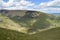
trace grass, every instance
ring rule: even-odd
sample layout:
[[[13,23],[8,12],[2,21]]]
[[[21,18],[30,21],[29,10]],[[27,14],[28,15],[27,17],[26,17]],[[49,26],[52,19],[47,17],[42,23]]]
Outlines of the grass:
[[[21,32],[25,32],[26,30],[27,29],[23,28],[18,24],[14,22],[14,21],[7,17],[1,14],[0,15],[0,28],[4,28],[17,31]]]
[[[48,19],[48,15],[47,14],[41,13],[38,18],[21,18],[21,19],[17,19],[17,17],[11,19],[12,20],[18,24],[20,24],[23,27],[29,28],[29,30],[27,30],[31,32],[31,30],[32,30],[33,33],[35,30],[38,30],[38,29],[44,29],[44,28],[47,28],[50,27],[50,25],[51,23],[49,23],[49,21],[45,20]],[[33,22],[34,20],[35,22]],[[30,30],[30,29],[32,29]]]
[[[39,13],[41,14],[37,17],[39,18],[25,18],[18,16],[11,17],[13,18],[7,17],[5,15],[5,17],[1,15],[0,15],[5,23],[1,22],[0,23],[0,27],[2,24],[4,28],[5,27],[7,26],[9,29],[10,25],[12,29],[12,26],[14,30],[19,27],[19,28],[22,27],[29,28],[29,29],[25,31],[30,32],[28,31],[33,32],[43,29],[52,27],[50,28],[54,28],[56,23],[56,26],[59,26],[60,22],[58,23],[59,22],[55,23],[56,20],[50,20],[48,15],[43,13]],[[18,12],[14,13],[16,12],[10,12],[13,13],[13,15],[15,13],[15,16],[16,15],[18,14],[16,13]],[[23,14],[20,13],[20,14],[19,13],[18,11],[19,16],[21,14],[22,15],[24,15],[24,11]],[[8,21],[9,21],[9,22],[8,23]],[[35,22],[34,23],[34,21],[35,21]]]
[[[56,28],[45,31],[36,33],[36,34],[31,35],[22,33],[20,32],[9,30],[1,28],[0,29],[0,40],[60,40],[60,28]]]
[[[0,40],[27,40],[28,34],[21,33],[19,32],[6,29],[0,28]]]
[[[46,31],[34,34],[34,38],[36,38],[36,40],[60,40],[60,28],[58,27],[59,28],[54,28]]]
[[[46,14],[42,14],[39,16],[39,18],[36,19],[29,19],[27,20],[27,19],[20,19],[19,20],[15,17],[15,19],[10,19],[10,18],[0,14],[0,40],[60,40],[60,27],[59,24],[60,24],[60,21],[58,22],[58,20],[56,21],[56,20],[50,20],[50,19],[48,19],[49,17]],[[33,30],[36,31],[36,29],[38,30],[38,29],[41,29],[45,27],[50,27],[51,25],[52,29],[49,29],[45,31],[41,31],[41,32],[39,32],[37,31],[37,33],[30,35],[28,33],[26,34],[26,33],[23,33],[24,31],[22,32],[21,31],[18,31],[21,27],[20,27],[22,25],[23,27],[26,27],[26,28],[28,27],[33,29],[31,29],[32,32]],[[35,23],[33,23],[34,20],[36,20],[36,22]],[[33,24],[32,27],[31,24]],[[55,27],[55,24],[56,24],[56,27]],[[9,28],[11,29],[9,30]],[[13,30],[15,30],[14,32]],[[28,31],[27,29],[26,31]],[[58,27],[59,26],[59,27]],[[4,28],[3,28],[4,27]],[[54,27],[54,28],[53,27]]]

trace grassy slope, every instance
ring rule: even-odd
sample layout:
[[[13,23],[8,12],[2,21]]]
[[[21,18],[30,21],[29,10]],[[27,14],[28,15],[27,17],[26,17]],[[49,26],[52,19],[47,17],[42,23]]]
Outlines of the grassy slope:
[[[28,28],[31,28],[30,30],[27,31],[33,32],[39,29],[44,29],[44,28],[48,28],[49,29],[58,27],[58,25],[55,26],[55,24],[60,24],[60,23],[57,22],[55,22],[56,20],[50,20],[48,15],[41,12],[37,12],[40,13],[40,16],[38,18],[35,19],[34,18],[28,18],[28,19],[25,18],[23,19],[23,18],[19,19],[16,16],[15,18],[12,18],[13,21],[15,21],[17,23],[20,24],[22,27],[28,27]],[[18,12],[17,12],[18,13]],[[60,26],[59,27],[60,27]]]
[[[51,29],[46,31],[37,33],[33,35],[30,35],[22,33],[15,31],[5,29],[1,28],[0,29],[0,40],[60,40],[60,28]]]
[[[21,32],[25,32],[26,30],[26,28],[21,27],[21,26],[13,21],[7,17],[1,14],[0,15],[0,28],[7,28],[5,29],[15,30]]]
[[[55,28],[57,26],[57,28],[60,23],[57,22],[57,23],[55,23],[55,20],[50,20],[48,15],[43,13],[43,12],[36,12],[36,13],[40,13],[40,16],[38,18],[35,19],[34,18],[28,18],[27,20],[26,18],[23,19],[23,18],[20,17],[19,18],[15,16],[17,16],[20,15],[21,16],[21,15],[24,15],[24,14],[26,11],[12,11],[8,13],[8,15],[12,15],[13,16],[14,15],[15,17],[12,17],[12,19],[9,18],[10,17],[2,16],[2,15],[0,15],[2,18],[1,19],[3,19],[4,22],[0,22],[0,27],[4,27],[9,29],[9,28],[14,30],[20,31],[20,28],[23,30],[23,33],[24,31],[28,31],[28,32],[30,31],[30,32],[33,32],[39,30],[40,29],[50,28],[51,29],[51,28]],[[28,29],[26,30],[26,28],[31,28],[28,30]],[[55,24],[59,24],[55,26]],[[22,26],[23,28],[21,28]],[[50,28],[50,27],[52,27]]]
[[[41,13],[40,17],[36,18],[35,20],[34,18],[28,18],[27,20],[26,18],[23,19],[23,18],[19,19],[16,16],[15,18],[12,18],[13,21],[15,21],[16,23],[18,23],[18,24],[22,24],[23,26],[26,26],[26,27],[31,27],[31,24],[33,25],[34,24],[33,21],[35,21],[36,20],[36,22],[38,22],[38,20],[43,21],[41,23],[42,24],[45,20],[48,19],[48,16],[46,15],[47,14]],[[40,22],[39,22],[40,25]],[[25,24],[25,25],[24,25]]]
[[[19,32],[6,29],[0,28],[0,40],[26,40],[28,36],[28,34],[21,33]]]
[[[60,40],[60,28],[58,27],[59,28],[54,28],[46,31],[34,34],[34,36],[36,39],[37,40]]]
[[[60,27],[59,28],[57,27],[57,28],[50,29],[45,31],[39,32],[37,33],[32,35],[26,34],[17,31],[8,30],[11,27],[12,30],[14,28],[14,30],[16,29],[16,27],[20,27],[19,23],[17,22],[18,23],[15,22],[10,19],[7,17],[0,14],[0,27],[4,27],[5,28],[5,27],[8,28],[8,29],[3,29],[3,28],[0,28],[0,40],[60,40]],[[39,29],[39,26],[38,25],[40,24],[39,22],[43,22],[43,23],[41,24],[41,27],[42,25],[44,23],[45,24],[46,22],[44,22],[45,19],[43,19],[43,18],[46,18],[46,15],[43,14],[43,15],[40,16],[40,17],[43,17],[43,18],[41,18],[41,21],[39,19],[37,20],[38,22],[37,23],[36,26],[38,26]],[[52,25],[51,27],[54,27],[55,26],[55,22],[56,20],[54,21],[54,20],[53,21],[49,19],[48,20],[51,24],[54,24],[54,25]],[[25,21],[26,24],[28,24],[28,23],[30,24],[28,19],[28,23]],[[1,18],[3,21],[1,21]],[[56,24],[58,24],[58,22]],[[35,26],[35,24],[33,26]],[[45,15],[43,16],[43,15]],[[60,24],[60,23],[59,23]],[[19,29],[20,29],[20,28]]]

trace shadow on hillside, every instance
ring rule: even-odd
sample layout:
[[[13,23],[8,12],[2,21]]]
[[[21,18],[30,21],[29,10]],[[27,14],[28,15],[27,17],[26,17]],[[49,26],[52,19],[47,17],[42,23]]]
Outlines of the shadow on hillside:
[[[7,16],[13,21],[18,24],[22,27],[26,27],[27,28],[28,27],[29,28],[28,32],[34,32],[38,30],[39,29],[44,29],[49,27],[50,25],[49,21],[45,20],[48,18],[48,15],[43,13],[39,14],[41,15],[37,17],[32,17],[32,13],[34,12],[29,11],[22,17],[17,15],[12,17],[13,16],[9,15]],[[35,20],[36,20],[35,24],[34,22],[32,26],[31,24],[33,23],[30,21]],[[37,15],[37,14],[36,13],[36,15]]]
[[[33,32],[38,31],[38,30],[47,28],[51,25],[49,21],[45,19],[48,19],[48,15],[44,14],[41,14],[37,20],[28,31],[29,32]]]
[[[9,17],[10,19],[17,23],[21,25],[21,27],[28,27],[29,28],[28,32],[34,32],[39,30],[37,29],[44,29],[49,27],[50,25],[49,21],[45,20],[48,18],[48,15],[44,14],[39,14],[41,15],[37,18],[27,17],[28,18],[23,17],[25,18],[17,16],[16,16],[12,18]],[[33,23],[29,21],[33,21],[31,20],[38,20],[34,23],[32,24],[34,25],[30,25]]]

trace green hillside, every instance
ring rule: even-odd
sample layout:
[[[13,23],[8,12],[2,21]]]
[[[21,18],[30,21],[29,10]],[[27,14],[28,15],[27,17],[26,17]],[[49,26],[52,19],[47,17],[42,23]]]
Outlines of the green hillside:
[[[60,40],[60,28],[56,28],[48,30],[43,32],[39,32],[35,34],[31,35],[22,33],[20,32],[9,30],[1,28],[0,29],[0,40]]]
[[[47,19],[49,19],[49,16],[47,14],[45,14],[43,12],[36,12],[36,11],[32,11],[32,12],[31,11],[27,11],[25,12],[25,16],[24,13],[23,13],[24,16],[21,17],[21,16],[14,16],[14,17],[9,17],[10,19],[13,20],[14,22],[22,26],[21,27],[25,27],[25,28],[28,28],[27,32],[35,32],[35,31],[38,31],[39,29],[45,29],[45,28],[49,28],[50,27],[51,23]],[[20,15],[22,14],[20,13]],[[18,13],[18,12],[15,12]],[[29,13],[26,12],[29,12]],[[23,11],[24,12],[24,11]],[[11,12],[12,13],[12,12]],[[31,13],[30,12],[31,12]],[[30,14],[29,14],[30,13]],[[15,15],[16,15],[16,14]]]
[[[21,25],[21,27],[25,27],[25,28],[28,28],[27,32],[33,33],[32,32],[36,32],[40,30],[44,30],[44,29],[56,28],[56,27],[60,27],[59,23],[60,24],[60,20],[57,20],[55,19],[55,16],[52,15],[49,15],[42,12],[36,12],[36,11],[33,11],[31,12],[31,11],[23,11],[23,13],[22,14],[23,16],[19,16],[18,15],[13,17],[9,17],[12,20],[18,24]],[[21,12],[20,11],[16,11],[15,14],[16,15],[16,13],[20,12],[20,15],[21,15]],[[29,12],[30,12],[30,15]],[[26,14],[24,15],[24,14]],[[13,11],[14,12],[14,11]],[[11,12],[12,13],[12,12]],[[27,13],[28,12],[28,13]],[[14,14],[14,13],[13,14]],[[59,22],[58,22],[59,21]]]
[[[25,33],[29,32],[27,33],[32,33],[37,32],[41,30],[43,31],[46,30],[53,28],[60,27],[59,23],[60,25],[60,20],[57,20],[57,18],[55,16],[43,13],[44,12],[31,11],[30,11],[22,10],[24,11],[20,10],[9,10],[8,13],[4,13],[4,12],[0,14],[0,27],[9,29],[14,30]]]
[[[32,35],[33,40],[60,40],[60,27],[56,28],[54,28],[46,31],[35,33],[37,34]]]
[[[18,24],[16,23],[8,17],[2,14],[0,14],[0,28],[3,28],[13,30],[21,32],[23,32],[26,33],[24,32],[28,29],[23,27],[22,27]]]
[[[19,32],[11,30],[0,28],[0,40],[27,40],[28,36],[28,34],[26,34]]]
[[[32,11],[28,11],[24,10],[26,11],[22,10],[24,11],[20,10],[22,11],[14,10],[13,11],[11,10],[9,11],[7,12],[9,13],[3,13],[5,12],[1,13],[0,14],[0,40],[60,40],[60,17],[58,17],[48,14],[43,13],[43,12]]]

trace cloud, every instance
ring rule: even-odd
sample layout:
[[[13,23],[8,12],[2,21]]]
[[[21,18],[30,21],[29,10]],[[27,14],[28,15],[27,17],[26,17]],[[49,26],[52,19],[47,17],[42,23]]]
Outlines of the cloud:
[[[39,10],[38,9],[36,10],[41,11],[47,13],[60,13],[60,8],[43,8]]]
[[[47,2],[43,2],[36,6],[35,8],[38,10],[45,12],[59,12],[60,14],[60,0],[54,0]]]
[[[59,6],[60,8],[60,0],[54,0],[47,2],[43,2],[36,6],[37,8],[41,8],[42,6],[42,8],[49,7],[58,7]]]
[[[1,5],[4,7],[8,7],[14,4],[13,3],[14,0],[9,0],[9,2],[5,2],[2,0],[1,1]]]
[[[32,3],[31,1],[23,0],[9,0],[9,2],[5,2],[2,0],[0,0],[0,9],[5,9],[12,10],[16,10],[14,9],[21,10],[19,9],[23,10],[27,9],[25,10],[35,10],[45,12],[59,12],[60,14],[60,0],[53,0],[46,2],[41,2],[40,4],[36,5],[36,3]]]
[[[35,4],[31,2],[24,0],[10,0],[7,2],[5,2],[2,0],[0,1],[0,5],[2,6],[2,9],[28,9],[29,7],[33,7]]]

